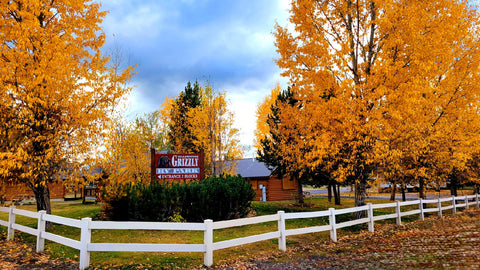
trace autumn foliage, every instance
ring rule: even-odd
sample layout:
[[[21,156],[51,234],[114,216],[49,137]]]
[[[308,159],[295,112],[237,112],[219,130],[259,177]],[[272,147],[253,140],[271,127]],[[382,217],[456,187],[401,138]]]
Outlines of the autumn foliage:
[[[100,11],[100,5],[95,2],[79,0],[73,1],[0,1],[0,8],[0,119],[0,182],[16,181],[24,183],[35,192],[38,210],[45,209],[50,212],[49,195],[46,183],[58,179],[72,178],[81,176],[80,170],[92,162],[92,157],[103,134],[105,121],[109,116],[109,112],[130,89],[124,85],[131,75],[131,67],[123,71],[102,54],[100,50],[105,41],[100,25],[107,12]]]
[[[209,176],[225,174],[231,174],[235,172],[235,164],[230,161],[243,157],[243,148],[239,143],[239,130],[234,127],[234,116],[229,107],[229,104],[225,92],[217,92],[211,86],[201,87],[196,82],[193,87],[189,83],[185,89],[176,98],[172,99],[166,98],[162,108],[163,121],[168,125],[169,143],[170,150],[176,151],[178,153],[196,153],[203,151],[205,155],[205,176]]]
[[[467,169],[468,160],[478,151],[478,134],[480,121],[478,112],[479,82],[479,15],[476,8],[466,1],[327,1],[297,0],[292,2],[289,25],[284,27],[277,25],[274,32],[279,56],[276,62],[290,82],[294,100],[298,100],[299,106],[285,106],[278,111],[278,132],[284,140],[278,140],[276,147],[285,153],[291,172],[300,172],[323,169],[338,181],[355,183],[356,205],[364,205],[367,183],[374,178],[391,179],[420,185],[422,192],[425,186],[443,182],[454,169]]]

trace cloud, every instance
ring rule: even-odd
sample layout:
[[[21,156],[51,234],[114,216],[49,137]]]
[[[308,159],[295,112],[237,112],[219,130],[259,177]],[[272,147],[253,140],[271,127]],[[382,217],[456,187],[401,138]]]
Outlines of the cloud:
[[[237,1],[211,0],[111,0],[102,2],[103,8],[111,11],[102,23],[107,37],[107,47],[112,46],[114,38],[124,49],[132,63],[138,65],[132,82],[136,87],[129,101],[129,111],[131,115],[140,114],[158,109],[163,102],[166,96],[175,96],[183,89],[188,81],[208,79],[218,90],[227,91],[227,97],[232,100],[232,107],[237,111],[246,106],[252,106],[251,111],[255,111],[257,103],[267,94],[277,81],[282,81],[279,75],[280,71],[273,61],[276,55],[272,33],[276,21],[282,24],[286,19],[289,2],[285,0],[274,2],[270,0],[241,0]],[[251,144],[255,119],[250,112],[242,113],[242,117],[249,120],[239,120],[244,137],[241,142]]]

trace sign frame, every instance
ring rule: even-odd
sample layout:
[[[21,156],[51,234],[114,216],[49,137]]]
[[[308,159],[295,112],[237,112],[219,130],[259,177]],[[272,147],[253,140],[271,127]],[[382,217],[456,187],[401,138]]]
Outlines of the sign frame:
[[[152,181],[165,180],[203,180],[204,176],[204,157],[203,153],[188,154],[174,153],[164,154],[152,152],[152,160],[151,164],[152,168],[151,172],[152,174]]]

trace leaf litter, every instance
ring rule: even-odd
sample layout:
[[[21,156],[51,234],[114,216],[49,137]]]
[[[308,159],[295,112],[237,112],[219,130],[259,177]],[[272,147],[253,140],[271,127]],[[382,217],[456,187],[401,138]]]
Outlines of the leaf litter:
[[[256,254],[251,254],[228,259],[216,258],[216,263],[211,269],[396,269],[400,268],[415,269],[476,269],[480,268],[480,210],[469,210],[453,215],[447,215],[440,218],[432,215],[423,221],[416,221],[403,224],[399,226],[394,224],[375,224],[375,232],[362,231],[357,233],[340,234],[337,244],[332,242],[323,236],[313,243],[300,243],[288,245],[287,252],[266,250]],[[10,241],[6,241],[6,236],[4,232],[0,237],[0,269],[8,270],[19,269],[78,269],[78,262],[72,260],[53,258],[44,252],[36,253],[34,245],[17,239]],[[99,261],[92,269],[113,269],[117,268],[140,269],[158,269],[163,267],[156,265],[143,264],[127,266],[123,265],[103,265]],[[199,265],[188,268],[207,269]]]

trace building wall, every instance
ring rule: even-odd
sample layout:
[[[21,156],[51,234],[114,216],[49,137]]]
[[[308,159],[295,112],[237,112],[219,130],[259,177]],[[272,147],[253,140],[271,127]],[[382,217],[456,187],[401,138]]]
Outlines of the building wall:
[[[267,201],[275,201],[290,200],[294,200],[296,195],[296,189],[284,189],[283,186],[282,179],[277,177],[278,176],[270,176],[270,177],[267,188]]]
[[[266,177],[250,178],[248,179],[252,185],[252,186],[256,193],[255,201],[260,201],[262,194],[262,190],[258,187],[263,184],[266,188],[267,201],[272,201],[293,200],[296,195],[296,189],[284,189],[282,179],[275,176],[269,176],[271,177]],[[296,180],[295,183],[296,185]]]
[[[256,177],[254,178],[247,178],[248,181],[252,184],[252,188],[253,188],[256,194],[255,198],[253,199],[256,201],[260,201],[260,200],[262,196],[262,189],[260,189],[260,185],[263,185],[267,187],[268,185],[269,178],[267,177]]]
[[[14,199],[19,199],[20,195],[34,195],[32,190],[29,188],[24,184],[7,184],[5,188],[5,199],[6,201],[10,201]],[[48,183],[48,185],[50,193],[50,198],[53,199],[63,199],[65,196],[65,188],[62,182],[56,182],[52,183]]]

